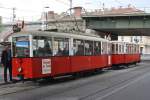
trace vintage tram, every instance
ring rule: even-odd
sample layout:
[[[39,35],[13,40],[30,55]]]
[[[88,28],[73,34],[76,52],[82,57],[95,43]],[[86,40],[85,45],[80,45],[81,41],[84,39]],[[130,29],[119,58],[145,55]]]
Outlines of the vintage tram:
[[[139,62],[140,62],[140,55],[139,48],[139,44],[126,42],[112,41],[112,66],[115,68],[117,68],[121,66],[122,65],[130,66],[128,65],[132,64],[135,64]]]
[[[23,32],[15,33],[11,36],[12,48],[12,74],[14,78],[20,77],[23,79],[31,79],[48,78],[52,78],[58,76],[69,74],[74,75],[77,73],[86,71],[97,70],[109,67],[111,67],[112,64],[111,60],[111,42],[96,35],[86,34],[87,35],[79,33],[77,34],[65,33],[54,32],[34,31],[29,31],[27,32]]]

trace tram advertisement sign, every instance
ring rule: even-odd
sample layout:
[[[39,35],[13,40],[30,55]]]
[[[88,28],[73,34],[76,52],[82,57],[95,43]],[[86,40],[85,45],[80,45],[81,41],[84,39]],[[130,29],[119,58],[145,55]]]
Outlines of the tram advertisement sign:
[[[51,72],[51,59],[42,59],[42,74],[50,74]]]

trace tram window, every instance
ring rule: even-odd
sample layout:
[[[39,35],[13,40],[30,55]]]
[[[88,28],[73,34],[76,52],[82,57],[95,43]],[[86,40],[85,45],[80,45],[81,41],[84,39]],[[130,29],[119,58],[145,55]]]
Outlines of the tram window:
[[[111,54],[112,52],[111,43],[108,43],[108,54]]]
[[[139,44],[137,47],[137,53],[140,53],[139,48]]]
[[[69,39],[65,38],[54,38],[54,56],[65,56],[69,55]]]
[[[130,45],[130,54],[132,54],[132,45],[130,43],[129,47]]]
[[[87,55],[93,55],[93,41],[85,41],[84,46],[84,50],[85,50],[84,54]]]
[[[128,52],[126,53],[130,54],[130,45],[128,43],[127,48],[128,48]]]
[[[107,54],[107,42],[102,42],[102,54]]]
[[[74,46],[73,50],[74,48],[73,52],[74,50],[74,55],[84,55],[84,41],[83,40],[75,39],[73,41]]]
[[[137,50],[136,49],[136,45],[134,45],[134,52],[135,54]]]
[[[112,44],[112,52],[114,55],[115,51],[115,44]]]
[[[102,50],[101,48],[102,53],[103,55],[105,50],[104,43],[104,42],[102,42]]]
[[[133,48],[131,44],[130,45],[130,54],[132,54],[132,48]]]
[[[129,47],[127,43],[126,45],[126,52],[128,55],[129,51]]]
[[[134,52],[135,54],[137,50],[136,49],[136,45],[134,45]]]
[[[29,42],[29,37],[27,36],[23,36],[19,37],[13,37],[12,40],[13,44],[12,42],[13,46],[12,44],[13,48],[12,46],[13,49],[12,51],[13,53],[13,57],[29,57],[30,55]]]
[[[129,54],[131,54],[131,45],[129,43]]]
[[[124,53],[124,45],[122,45],[122,53]]]
[[[101,53],[101,42],[96,42],[95,40],[94,45],[94,55],[100,55]]]
[[[51,56],[52,56],[52,41],[50,37],[40,36],[34,36],[33,39],[33,53],[34,57]]]
[[[122,53],[121,49],[122,49],[121,45],[119,45],[119,53]]]
[[[116,54],[118,54],[118,44],[116,44]]]

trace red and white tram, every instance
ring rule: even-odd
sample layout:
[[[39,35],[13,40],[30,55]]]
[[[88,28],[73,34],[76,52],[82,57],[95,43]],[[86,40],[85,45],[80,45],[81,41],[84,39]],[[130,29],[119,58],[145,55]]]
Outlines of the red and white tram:
[[[20,76],[24,78],[25,79],[34,79],[48,77],[52,77],[69,74],[74,74],[80,72],[88,71],[91,70],[95,70],[104,68],[109,67],[112,65],[111,60],[111,42],[105,39],[98,37],[99,36],[78,35],[66,33],[50,32],[34,31],[30,31],[28,32],[24,32],[16,33],[11,37],[12,39],[12,52],[13,56],[12,61],[12,73],[13,77],[17,77]]]
[[[130,64],[137,64],[135,63],[140,62],[140,61],[139,45],[138,44],[125,42],[112,41],[112,63],[113,67],[117,67],[121,65],[126,65],[128,66]]]

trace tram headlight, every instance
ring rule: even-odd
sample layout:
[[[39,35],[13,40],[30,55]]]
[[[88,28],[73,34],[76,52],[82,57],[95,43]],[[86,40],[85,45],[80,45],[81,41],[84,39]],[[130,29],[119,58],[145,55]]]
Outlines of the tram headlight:
[[[21,71],[22,73],[22,68],[20,66],[18,69],[19,74]]]

